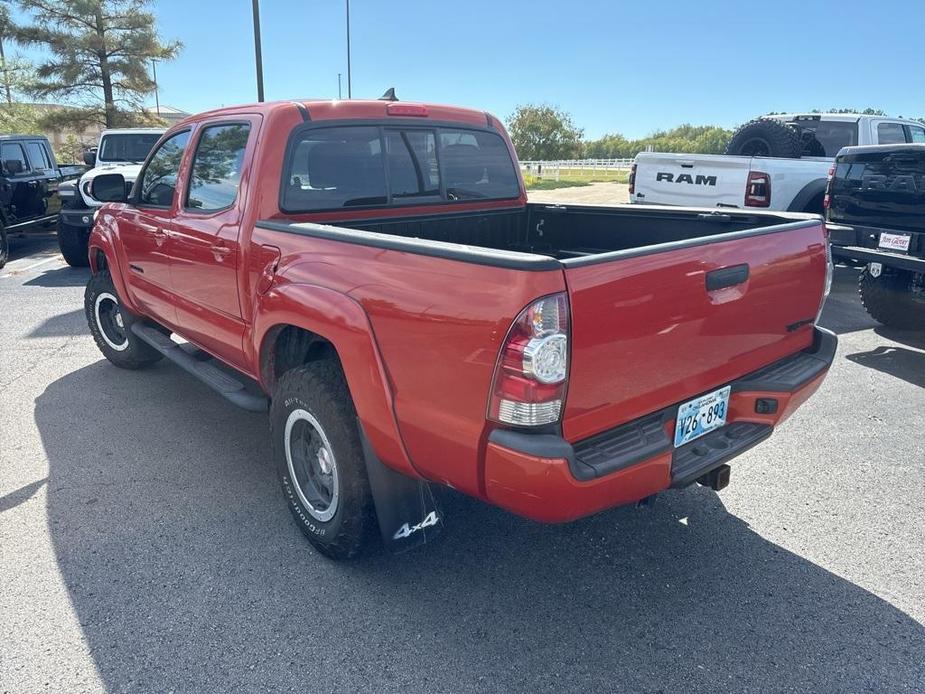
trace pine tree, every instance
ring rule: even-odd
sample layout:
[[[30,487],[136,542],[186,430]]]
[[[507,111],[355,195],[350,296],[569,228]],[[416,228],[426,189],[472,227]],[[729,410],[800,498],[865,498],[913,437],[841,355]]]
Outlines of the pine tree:
[[[158,37],[153,14],[147,10],[150,0],[19,0],[20,7],[29,14],[30,22],[14,29],[17,42],[45,49],[49,57],[36,66],[36,77],[29,90],[35,98],[57,100],[74,107],[52,112],[46,125],[57,128],[82,127],[95,123],[108,127],[137,124],[139,113],[144,113],[143,99],[154,91],[155,85],[148,73],[151,60],[163,61],[174,59],[182,45],[175,41],[164,43]]]

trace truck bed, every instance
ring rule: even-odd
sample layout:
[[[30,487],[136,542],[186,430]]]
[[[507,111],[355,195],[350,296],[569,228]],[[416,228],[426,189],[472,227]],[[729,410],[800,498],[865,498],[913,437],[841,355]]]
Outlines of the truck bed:
[[[674,209],[656,206],[626,205],[605,206],[529,204],[520,208],[433,216],[391,217],[373,220],[335,222],[331,226],[393,236],[464,245],[470,247],[546,256],[573,264],[599,261],[598,257],[617,252],[638,251],[668,243],[695,242],[719,235],[745,231],[756,232],[783,224],[811,220],[809,215],[728,210],[692,209]],[[320,225],[295,224],[307,231]]]

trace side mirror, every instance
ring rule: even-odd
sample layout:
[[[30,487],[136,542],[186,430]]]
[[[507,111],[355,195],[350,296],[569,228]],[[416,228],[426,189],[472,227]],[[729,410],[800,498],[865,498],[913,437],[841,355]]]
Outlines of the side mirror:
[[[83,153],[83,160],[85,164],[91,167],[95,166],[96,158],[96,153],[92,150],[88,150]]]
[[[126,184],[123,174],[102,174],[93,178],[91,185],[91,193],[92,197],[102,202],[123,202],[127,201]]]
[[[24,169],[22,160],[17,159],[10,160],[3,160],[3,167],[6,172],[11,175],[17,175],[22,173]]]

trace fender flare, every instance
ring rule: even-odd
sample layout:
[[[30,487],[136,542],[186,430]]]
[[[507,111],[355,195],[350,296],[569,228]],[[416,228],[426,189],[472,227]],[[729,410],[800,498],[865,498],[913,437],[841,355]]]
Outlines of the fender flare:
[[[812,181],[805,185],[797,194],[787,209],[788,212],[801,212],[806,211],[806,208],[812,199],[824,193],[826,188],[827,182],[827,178],[820,178]]]
[[[377,457],[388,466],[401,473],[419,479],[424,477],[414,468],[403,443],[395,414],[393,395],[388,376],[367,314],[359,302],[345,294],[320,286],[302,283],[287,283],[274,286],[256,302],[252,332],[251,363],[260,365],[259,382],[268,393],[272,390],[273,375],[265,368],[272,362],[266,357],[273,344],[277,327],[292,326],[308,331],[330,342],[338,354],[362,429]]]
[[[97,253],[101,251],[107,260],[107,266],[117,293],[122,303],[133,313],[141,314],[140,310],[133,300],[127,286],[122,270],[122,264],[118,259],[114,230],[110,227],[115,223],[112,217],[105,218],[101,215],[94,225],[88,240],[90,268],[92,274],[96,274],[100,269],[97,262]]]

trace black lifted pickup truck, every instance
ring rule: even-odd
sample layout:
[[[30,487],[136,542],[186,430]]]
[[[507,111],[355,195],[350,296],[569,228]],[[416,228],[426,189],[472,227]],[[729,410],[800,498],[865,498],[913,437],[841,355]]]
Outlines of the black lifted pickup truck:
[[[826,198],[828,225],[834,260],[863,267],[859,281],[859,293],[866,310],[875,320],[892,327],[906,329],[925,328],[925,143],[919,144],[885,145],[843,148],[837,155]]]
[[[0,269],[6,264],[9,256],[9,236],[49,227],[55,224],[61,204],[58,194],[58,186],[63,182],[78,178],[85,168],[81,166],[71,166],[59,167],[47,139],[38,135],[0,135]]]

